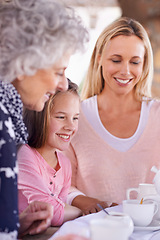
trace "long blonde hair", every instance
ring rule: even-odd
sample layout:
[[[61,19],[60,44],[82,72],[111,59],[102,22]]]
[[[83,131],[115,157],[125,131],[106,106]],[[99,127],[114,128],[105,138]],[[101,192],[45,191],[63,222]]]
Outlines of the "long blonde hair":
[[[90,64],[88,70],[87,76],[83,84],[81,94],[81,99],[83,100],[93,96],[101,93],[104,87],[104,80],[102,74],[101,64],[98,61],[98,57],[103,55],[103,51],[110,40],[117,36],[123,35],[126,36],[130,36],[134,35],[140,38],[143,42],[145,50],[144,63],[143,68],[143,72],[138,83],[136,84],[135,89],[135,95],[137,99],[141,100],[143,96],[151,97],[151,88],[153,77],[153,56],[152,49],[148,35],[145,29],[140,23],[135,20],[126,17],[122,17],[106,27],[100,35],[96,43],[91,57]]]

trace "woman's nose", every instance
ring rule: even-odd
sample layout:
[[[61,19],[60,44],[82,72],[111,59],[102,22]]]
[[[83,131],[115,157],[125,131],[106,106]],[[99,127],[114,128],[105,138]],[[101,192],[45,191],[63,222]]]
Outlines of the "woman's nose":
[[[129,63],[124,63],[121,67],[121,74],[126,75],[130,74],[130,70]]]
[[[66,77],[64,76],[63,76],[57,87],[57,90],[62,91],[66,91],[68,88],[68,81]]]

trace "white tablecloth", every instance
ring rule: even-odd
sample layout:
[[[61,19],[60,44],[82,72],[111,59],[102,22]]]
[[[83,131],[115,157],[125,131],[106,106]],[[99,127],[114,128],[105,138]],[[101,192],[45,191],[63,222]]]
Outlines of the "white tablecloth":
[[[92,219],[99,218],[100,216],[102,217],[106,214],[102,211],[100,211],[100,212],[84,216],[71,221],[69,221],[63,224],[60,228],[49,240],[53,240],[58,236],[62,236],[68,234],[76,234],[82,236],[88,237],[89,239],[89,221]],[[160,230],[156,231],[134,231],[130,237],[129,240],[160,240]],[[122,212],[122,207],[120,204],[119,206],[108,208],[107,211],[113,211]]]

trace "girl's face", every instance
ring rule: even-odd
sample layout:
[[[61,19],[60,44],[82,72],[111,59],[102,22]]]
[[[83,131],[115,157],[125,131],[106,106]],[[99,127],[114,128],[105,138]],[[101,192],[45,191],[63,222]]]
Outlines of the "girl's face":
[[[142,74],[143,69],[145,49],[142,40],[135,36],[126,36],[120,35],[110,40],[105,49],[104,50],[104,54],[102,58],[100,57],[102,68],[103,77],[105,81],[105,86],[104,90],[113,92],[117,94],[127,94],[133,91],[134,87],[138,82]]]
[[[77,131],[78,129],[78,125],[79,113],[80,103],[79,96],[74,93],[68,92],[62,92],[64,93],[59,93],[54,100],[54,104],[49,123],[48,136],[45,147],[53,149],[57,149],[62,151],[66,149],[69,145],[70,142]]]
[[[50,95],[55,93],[58,90],[63,91],[67,90],[68,86],[68,82],[65,76],[65,69],[67,68],[70,56],[68,54],[51,67],[47,69],[41,69],[37,71],[35,75],[31,76],[27,76],[25,75],[21,76],[14,81],[13,84],[14,85],[21,96],[22,101],[26,108],[37,111],[41,111],[44,107],[45,102],[48,101]]]

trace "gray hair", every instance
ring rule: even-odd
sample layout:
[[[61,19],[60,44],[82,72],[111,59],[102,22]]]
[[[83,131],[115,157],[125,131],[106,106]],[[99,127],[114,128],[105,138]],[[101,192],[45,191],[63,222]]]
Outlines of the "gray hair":
[[[78,49],[84,49],[85,44],[88,40],[88,33],[81,21],[80,17],[77,17],[73,9],[63,5],[57,1],[53,0],[1,0],[0,3],[0,78],[7,82],[13,81],[17,76],[24,75],[33,75],[38,69],[47,68],[55,63],[67,52],[73,53]]]

